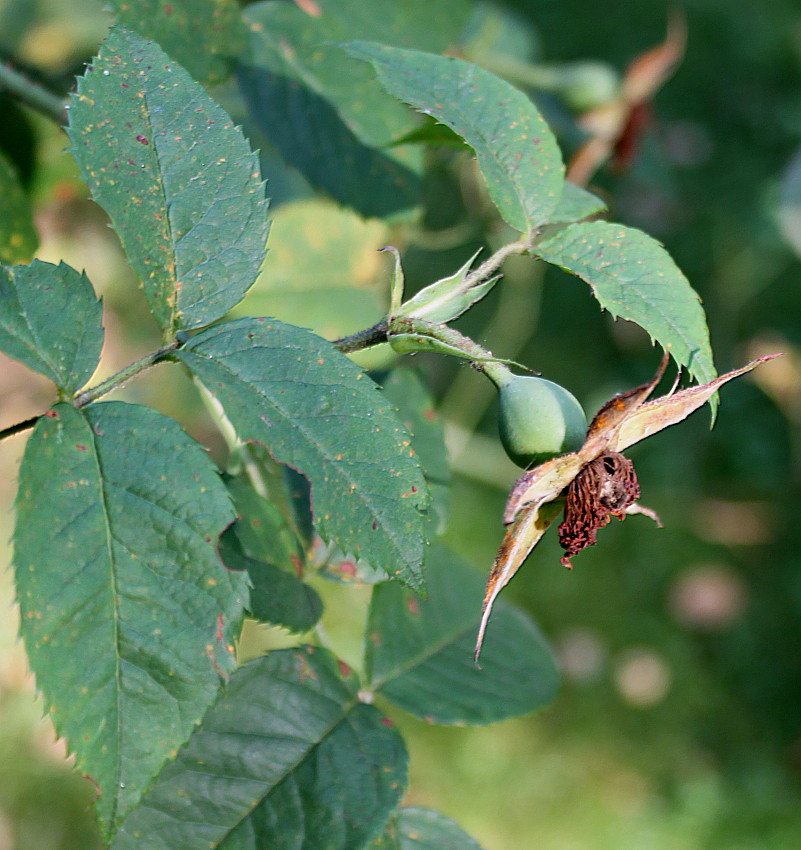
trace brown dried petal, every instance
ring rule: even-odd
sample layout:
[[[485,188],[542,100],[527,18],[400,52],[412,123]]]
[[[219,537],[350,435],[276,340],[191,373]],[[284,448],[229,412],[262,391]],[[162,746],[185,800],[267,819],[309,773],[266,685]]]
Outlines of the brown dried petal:
[[[606,452],[585,465],[568,487],[564,519],[558,530],[560,543],[567,553],[560,561],[568,568],[572,568],[570,558],[583,549],[596,543],[597,530],[605,526],[612,515],[622,518],[630,506],[639,498],[640,490],[632,462],[617,452]]]

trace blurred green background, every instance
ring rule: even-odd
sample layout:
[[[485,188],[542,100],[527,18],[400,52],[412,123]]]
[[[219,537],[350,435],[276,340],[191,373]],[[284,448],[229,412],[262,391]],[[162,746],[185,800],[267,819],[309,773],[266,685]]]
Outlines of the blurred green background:
[[[771,350],[786,356],[725,388],[715,430],[704,411],[633,450],[645,503],[661,514],[663,530],[637,517],[602,530],[599,546],[577,556],[573,573],[560,568],[555,536],[547,536],[506,593],[530,610],[552,641],[565,682],[555,703],[536,715],[477,730],[434,728],[395,714],[413,756],[407,802],[431,806],[454,818],[488,850],[776,850],[801,847],[801,322],[801,266],[792,246],[801,243],[799,168],[787,170],[801,139],[801,7],[796,1],[684,0],[689,39],[682,64],[653,99],[652,118],[626,171],[601,170],[591,183],[610,205],[610,218],[644,229],[663,242],[704,299],[719,372]],[[412,288],[451,271],[481,245],[500,236],[485,228],[469,164],[460,152],[441,148],[430,158],[423,228],[369,221],[317,198],[267,150],[263,160],[276,215],[265,273],[240,312],[272,312],[332,337],[376,321],[385,302],[388,265],[376,249],[389,242],[404,246],[404,263]],[[460,327],[501,356],[515,358],[571,389],[590,412],[612,394],[652,375],[659,355],[638,329],[602,315],[584,283],[517,259],[496,292],[463,320]],[[108,341],[100,370],[107,375],[158,345],[158,335],[101,212],[87,200],[58,129],[0,95],[0,149],[14,162],[33,200],[42,258],[83,267],[104,298]],[[95,846],[90,784],[72,774],[36,699],[16,635],[13,590],[5,572],[0,593],[0,850],[82,850]],[[579,59],[604,63],[592,80],[603,90],[635,57],[663,40],[671,4],[631,0],[607,4],[573,0],[507,1],[471,43],[488,65],[498,44],[531,67],[570,70]],[[443,413],[455,473],[446,541],[482,572],[488,570],[501,535],[501,509],[516,471],[503,457],[495,436],[491,391],[478,374],[443,359],[420,359]],[[0,4],[0,49],[57,89],[65,90],[96,48],[110,20],[94,0],[3,0]],[[223,457],[223,447],[187,380],[164,367],[137,380],[124,397],[156,405]],[[0,428],[41,411],[53,398],[48,383],[5,361],[0,369]],[[326,623],[347,656],[357,656],[356,629],[366,598],[359,589],[331,590],[338,608]],[[554,90],[532,92],[569,151],[580,141],[573,101]],[[2,465],[0,539],[9,540],[16,469],[25,436],[0,443]],[[216,93],[235,115],[240,103],[230,85]],[[388,363],[379,351],[362,361],[371,367]]]

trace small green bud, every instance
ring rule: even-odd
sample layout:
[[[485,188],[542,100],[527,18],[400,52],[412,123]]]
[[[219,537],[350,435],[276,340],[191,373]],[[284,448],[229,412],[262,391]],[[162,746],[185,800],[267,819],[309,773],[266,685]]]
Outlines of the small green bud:
[[[583,444],[587,429],[587,421],[582,407],[572,394],[554,382],[534,376],[514,376],[499,388],[499,431],[502,443],[508,455],[515,463],[524,468],[542,463],[558,455],[576,450]]]

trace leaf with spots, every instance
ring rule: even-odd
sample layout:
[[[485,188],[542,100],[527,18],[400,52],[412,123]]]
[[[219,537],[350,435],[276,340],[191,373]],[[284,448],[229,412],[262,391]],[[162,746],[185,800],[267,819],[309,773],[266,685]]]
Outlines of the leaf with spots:
[[[559,680],[553,656],[541,633],[527,615],[510,605],[498,610],[482,656],[483,670],[473,662],[473,647],[479,626],[483,583],[481,577],[460,559],[442,547],[431,549],[426,561],[427,600],[421,600],[396,583],[385,583],[374,590],[367,627],[365,668],[369,687],[401,708],[429,722],[442,724],[483,725],[535,710],[553,699]]]
[[[111,850],[196,850],[201,847],[225,850],[359,850],[381,830],[405,787],[407,759],[402,740],[375,708],[357,703],[358,680],[322,648],[302,647],[273,652],[240,668],[173,763],[169,763],[116,836]]]
[[[138,801],[153,776],[199,722],[234,663],[232,649],[247,598],[246,576],[225,570],[216,552],[218,536],[235,515],[226,491],[205,452],[168,419],[147,408],[119,402],[95,404],[82,411],[60,403],[40,419],[27,446],[21,468],[14,542],[14,562],[23,636],[32,669],[59,734],[65,738],[81,772],[90,776],[100,793],[97,805],[101,826],[107,834]]]
[[[366,560],[373,566],[419,590],[422,586],[421,566],[425,540],[424,523],[429,494],[407,430],[374,384],[357,366],[316,335],[294,326],[268,319],[242,319],[202,331],[174,354],[219,401],[240,439],[264,445],[276,460],[297,470],[310,480],[315,527],[323,540],[335,542],[344,552]]]
[[[258,161],[238,127],[189,74],[153,43],[122,27],[114,27],[82,78],[72,99],[68,132],[73,153],[94,199],[106,210],[142,285],[150,308],[164,330],[191,329],[212,323],[238,303],[255,280],[264,256],[267,234],[267,207]]]
[[[101,305],[85,275],[62,263],[57,266],[35,259],[29,266],[0,267],[0,348],[4,353],[54,381],[64,397],[71,395],[86,383],[97,366],[103,342],[103,329],[101,323]]]
[[[402,807],[392,816],[383,836],[371,844],[369,850],[481,850],[479,844],[462,830],[454,821],[434,811],[417,807]]]
[[[637,323],[701,383],[711,381],[716,375],[705,316],[698,296],[668,253],[657,241],[638,230],[617,224],[599,221],[569,225],[547,239],[537,243],[534,250],[543,259],[579,276],[588,283],[599,303],[613,315]]]
[[[34,228],[31,206],[14,167],[4,155],[0,154],[0,195],[3,199],[3,214],[0,218],[0,263],[17,263],[30,261],[37,247],[37,236]]]
[[[534,105],[524,93],[500,78],[470,63],[461,60],[364,41],[351,41],[343,46],[352,56],[373,63],[379,81],[391,94],[451,128],[473,149],[491,197],[503,218],[513,227],[522,232],[528,232],[549,221],[561,198],[564,179],[564,165],[554,136]]]
[[[232,69],[244,46],[245,30],[241,17],[241,10],[236,0],[137,0],[110,0],[110,4],[116,13],[118,23],[158,43],[167,54],[182,64],[195,80],[207,85],[220,83],[230,76]]]

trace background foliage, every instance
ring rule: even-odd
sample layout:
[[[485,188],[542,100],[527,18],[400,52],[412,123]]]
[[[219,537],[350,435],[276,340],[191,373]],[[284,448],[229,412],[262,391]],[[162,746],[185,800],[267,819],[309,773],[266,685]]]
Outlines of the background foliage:
[[[565,682],[554,704],[538,715],[478,730],[432,728],[406,714],[392,714],[409,743],[411,774],[407,803],[437,808],[455,819],[488,850],[506,850],[537,841],[537,847],[780,848],[796,846],[799,827],[801,554],[795,517],[801,503],[798,427],[801,408],[799,264],[793,249],[796,183],[781,178],[801,137],[800,15],[794,4],[693,1],[685,4],[690,35],[685,60],[653,102],[654,117],[631,168],[623,174],[603,173],[595,181],[616,219],[659,237],[703,298],[721,372],[767,349],[789,352],[776,366],[728,388],[714,432],[700,415],[635,450],[645,502],[659,512],[667,527],[659,532],[635,519],[605,530],[605,545],[582,555],[572,575],[561,569],[550,536],[506,593],[530,609],[557,650]],[[272,127],[255,128],[275,214],[271,258],[242,315],[270,313],[298,322],[298,295],[312,284],[321,290],[309,324],[330,336],[363,326],[382,297],[388,269],[373,249],[391,240],[392,223],[363,222],[315,197],[297,171],[283,167],[282,156],[304,151]],[[619,388],[631,386],[653,372],[655,354],[644,334],[602,315],[584,286],[552,269],[544,276],[522,261],[508,264],[504,286],[464,319],[464,329],[502,354],[525,362],[571,389],[590,410]],[[105,375],[158,345],[159,332],[134,289],[115,240],[61,152],[64,138],[38,117],[3,99],[0,147],[19,172],[35,207],[41,259],[85,267],[104,297],[108,345],[101,366]],[[60,750],[33,700],[11,618],[6,619],[0,682],[0,847],[86,849],[95,839],[84,784],[62,768]],[[473,58],[491,67],[502,53],[536,64],[599,60],[618,70],[664,36],[667,6],[625,0],[610,7],[576,1],[510,2],[498,7],[519,16],[512,27],[501,16],[482,26],[470,15],[477,3],[455,4],[453,30],[473,27]],[[515,474],[498,450],[489,393],[479,377],[441,358],[423,361],[446,417],[454,475],[446,540],[482,575],[497,545],[502,499]],[[442,147],[425,177],[427,240],[407,245],[403,263],[410,289],[451,271],[486,240],[486,205],[456,149]],[[106,20],[90,0],[0,3],[2,46],[66,88],[103,38]],[[125,399],[156,405],[203,441],[215,440],[213,428],[177,369],[145,376],[125,390]],[[357,659],[355,621],[381,615],[358,587],[322,585],[318,592],[337,601],[325,629]],[[2,370],[2,426],[37,413],[52,402],[50,386],[5,363]],[[333,158],[366,156],[363,142],[398,136],[403,125],[374,126],[368,105],[334,136]],[[421,178],[419,151],[407,144],[366,165],[376,180],[398,180],[413,193]],[[281,104],[298,94],[282,72],[264,89],[263,69],[244,80],[244,96]],[[573,118],[558,95],[541,91],[538,102],[568,148],[578,141]],[[301,264],[332,234],[344,233],[332,258],[343,271],[314,278]],[[343,280],[359,284],[365,321],[336,328]],[[426,826],[436,848],[436,825],[412,810],[384,844],[405,848],[403,835]],[[258,628],[247,632],[243,650],[254,654],[287,641],[286,633]],[[237,88],[229,82],[213,91],[239,122]],[[215,56],[192,72],[212,83],[222,75]],[[399,705],[416,693],[400,677],[391,682]],[[20,454],[21,438],[0,445],[4,462]],[[354,37],[381,40],[375,21]],[[405,2],[393,27],[402,45]],[[278,276],[282,286],[273,296],[266,283]],[[10,504],[14,482],[6,481],[2,496]],[[362,211],[404,216],[403,208]],[[310,56],[308,62],[353,61]],[[373,658],[375,676],[387,659]]]

